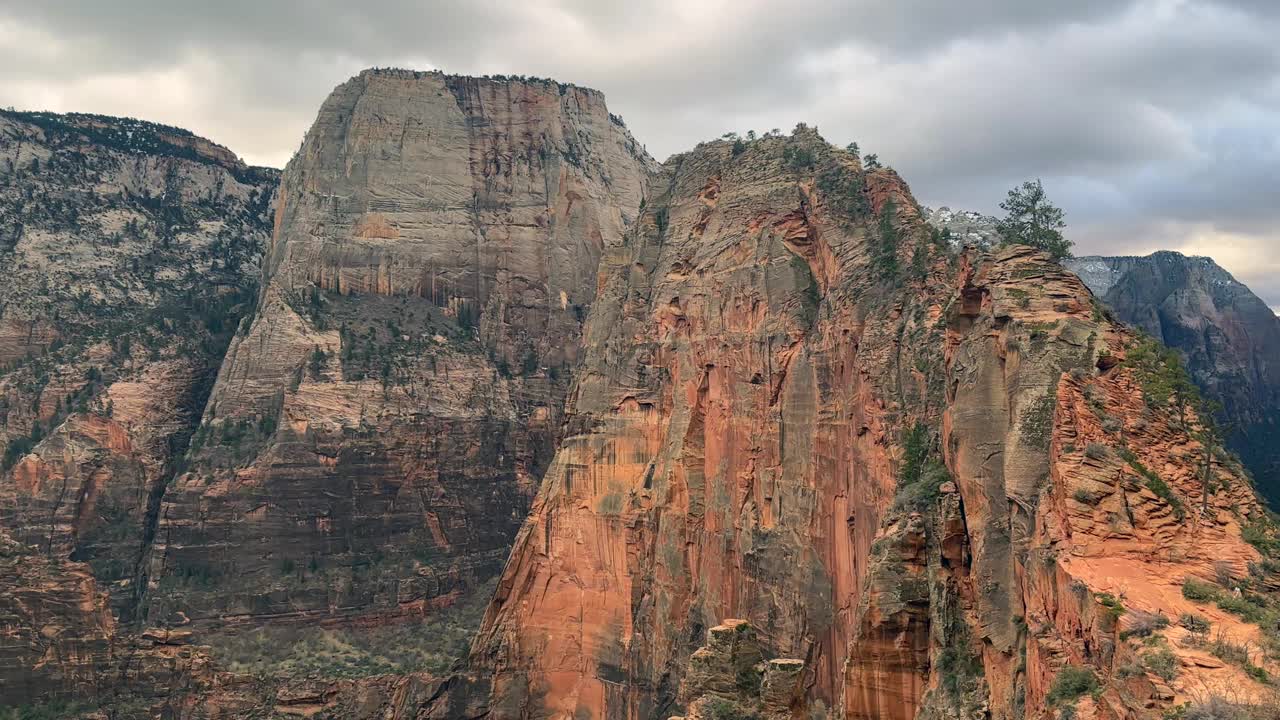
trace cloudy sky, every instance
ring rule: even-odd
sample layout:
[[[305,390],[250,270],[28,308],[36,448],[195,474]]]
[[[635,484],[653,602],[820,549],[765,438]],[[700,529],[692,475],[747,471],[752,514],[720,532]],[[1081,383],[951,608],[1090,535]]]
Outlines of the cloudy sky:
[[[1067,3],[1014,0],[869,0],[764,2],[760,0],[509,0],[310,0],[166,0],[0,0],[0,106],[128,115],[183,126],[228,146],[253,163],[281,166],[291,157],[329,89],[365,67],[392,65],[470,74],[513,73],[546,76],[598,88],[658,159],[730,130],[783,128],[805,120],[838,145],[853,140],[902,172],[922,203],[994,212],[1007,189],[1023,179],[1040,176],[1053,199],[1064,208],[1078,253],[1130,254],[1164,248],[1212,256],[1277,308],[1280,302],[1280,3],[1267,0],[1076,0]]]

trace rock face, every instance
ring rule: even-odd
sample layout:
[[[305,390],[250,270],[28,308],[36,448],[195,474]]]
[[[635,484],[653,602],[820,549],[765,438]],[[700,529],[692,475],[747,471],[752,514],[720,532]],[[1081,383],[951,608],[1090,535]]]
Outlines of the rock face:
[[[789,138],[766,138],[741,148],[714,142],[669,162],[627,244],[603,260],[606,284],[588,322],[584,359],[561,443],[504,574],[470,660],[492,716],[516,718],[644,718],[676,715],[703,673],[697,640],[723,617],[743,618],[758,630],[763,656],[804,659],[806,693],[817,712],[858,719],[1051,717],[1068,703],[1106,718],[1153,718],[1204,683],[1236,682],[1258,698],[1263,688],[1231,669],[1218,676],[1195,669],[1193,643],[1170,649],[1170,662],[1189,666],[1174,686],[1144,667],[1141,646],[1120,631],[1121,604],[1174,616],[1192,606],[1177,594],[1185,573],[1209,577],[1216,558],[1241,578],[1260,558],[1242,536],[1265,521],[1239,468],[1193,440],[1195,414],[1176,413],[1125,355],[1139,340],[1105,319],[1081,280],[1028,247],[953,255],[927,228],[905,185],[890,170],[864,171],[855,159],[801,127]],[[1059,678],[1079,671],[1098,685],[1096,700],[1059,689]],[[1215,615],[1238,638],[1257,631]],[[695,718],[707,709],[699,700],[688,707]]]
[[[599,257],[617,249],[640,204],[650,161],[595,91],[539,80],[476,79],[403,71],[367,71],[334,90],[283,177],[261,296],[251,324],[232,343],[205,411],[186,472],[164,499],[152,566],[151,620],[166,623],[419,614],[451,600],[499,572],[553,450],[578,353],[581,324],[597,294]]]
[[[1080,257],[1067,263],[1124,322],[1139,328],[1182,354],[1193,378],[1206,394],[1223,405],[1222,419],[1229,429],[1229,443],[1253,474],[1261,491],[1273,501],[1280,500],[1280,318],[1259,298],[1209,258],[1184,256],[1175,252],[1160,252],[1144,257]]]
[[[119,715],[207,720],[237,717],[603,719],[1156,720],[1209,693],[1264,700],[1280,625],[1280,537],[1232,456],[1204,442],[1199,407],[1182,405],[1149,342],[1110,320],[1081,279],[1031,248],[956,247],[933,229],[895,171],[868,168],[803,125],[787,137],[705,143],[659,167],[644,154],[595,92],[547,81],[369,70],[334,91],[280,184],[258,292],[240,277],[255,264],[269,194],[243,184],[257,175],[214,146],[171,129],[92,118],[6,117],[10,205],[27,214],[35,174],[77,168],[94,144],[134,143],[97,151],[91,221],[38,232],[3,215],[23,281],[3,290],[7,459],[0,498],[0,686],[6,704],[84,698]],[[497,587],[466,664],[444,674],[375,675],[358,666],[305,678],[221,670],[203,639],[236,630],[376,627],[393,618],[407,655],[412,634],[496,575]],[[165,191],[111,192],[109,168],[164,166]],[[148,247],[145,279],[91,284],[101,261],[132,273],[136,247]],[[131,212],[152,225],[142,244],[97,217]],[[66,273],[71,293],[37,282],[41,271]],[[332,634],[314,654],[349,655]],[[211,189],[193,181],[201,167],[222,180]],[[206,293],[174,309],[177,292]],[[66,222],[61,204],[44,221]]]
[[[267,238],[276,171],[247,167],[225,149],[181,130],[134,120],[96,116],[4,112],[0,118],[0,348],[0,518],[18,542],[37,546],[46,557],[87,562],[100,587],[109,591],[112,609],[123,620],[132,619],[141,561],[153,529],[158,498],[174,472],[198,419],[222,355],[241,315],[249,310],[257,287],[258,264]]]

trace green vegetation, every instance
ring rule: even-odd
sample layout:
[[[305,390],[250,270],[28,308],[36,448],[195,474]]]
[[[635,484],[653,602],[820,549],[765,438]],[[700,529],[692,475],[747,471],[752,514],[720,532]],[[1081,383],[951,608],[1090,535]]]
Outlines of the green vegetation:
[[[1107,446],[1099,443],[1089,443],[1084,450],[1084,455],[1088,458],[1095,460],[1104,460],[1110,455],[1110,451]]]
[[[935,669],[941,681],[941,687],[949,696],[958,701],[977,688],[979,678],[983,677],[984,671],[981,656],[973,651],[968,625],[961,619],[952,618],[947,624],[946,642],[938,655]]]
[[[817,188],[823,195],[827,205],[835,211],[838,218],[847,225],[853,221],[867,216],[871,209],[865,193],[865,183],[863,175],[848,168],[838,162],[834,162],[817,177]]]
[[[1095,599],[1099,606],[1103,608],[1105,617],[1109,618],[1113,623],[1119,619],[1126,611],[1121,602],[1113,595],[1109,593],[1095,593]]]
[[[1203,402],[1198,388],[1190,378],[1178,353],[1149,336],[1143,335],[1127,350],[1125,365],[1132,368],[1142,387],[1144,398],[1149,406],[1162,409],[1173,403],[1185,427],[1188,411],[1199,409]]]
[[[1280,707],[1274,702],[1263,704],[1245,704],[1218,696],[1210,696],[1209,698],[1193,703],[1184,703],[1165,714],[1165,720],[1274,720],[1280,716]]]
[[[1128,628],[1120,634],[1121,639],[1127,639],[1132,637],[1143,638],[1152,637],[1158,632],[1170,626],[1169,618],[1161,613],[1136,612],[1132,614]]]
[[[1101,688],[1098,678],[1091,668],[1067,665],[1060,670],[1055,677],[1046,698],[1046,702],[1051,706],[1057,707],[1073,704],[1082,696],[1099,692]]]
[[[328,354],[317,346],[313,350],[309,357],[307,365],[310,378],[314,380],[320,378],[327,362]]]
[[[1050,448],[1053,423],[1053,417],[1057,404],[1056,388],[1052,388],[1049,392],[1037,399],[1023,415],[1020,430],[1020,435],[1023,442],[1035,449],[1046,451]]]
[[[1182,590],[1183,597],[1194,602],[1208,602],[1217,598],[1220,593],[1218,589],[1212,585],[1198,581],[1189,576],[1184,579]]]
[[[1230,593],[1225,592],[1216,586],[1186,577],[1181,591],[1185,599],[1200,603],[1212,602],[1221,609],[1233,614],[1247,622],[1258,625],[1267,633],[1270,639],[1280,646],[1280,608],[1275,608],[1266,595],[1254,592],[1247,581],[1242,580],[1239,585]],[[1238,598],[1235,593],[1235,589],[1241,591]]]
[[[710,720],[758,720],[760,716],[758,712],[744,708],[738,704],[723,698],[714,697],[705,701],[702,708],[703,716]]]
[[[806,146],[795,143],[790,143],[783,148],[782,158],[787,167],[794,171],[799,172],[810,169],[816,164],[816,156],[812,149]]]
[[[997,223],[997,230],[1005,243],[1026,245],[1047,251],[1056,260],[1070,257],[1073,243],[1063,237],[1061,230],[1065,227],[1062,210],[1053,205],[1047,198],[1040,180],[1029,181],[1009,191],[1007,199],[999,205],[1008,214]]]
[[[1171,506],[1176,516],[1181,519],[1185,516],[1185,507],[1182,501],[1168,484],[1153,471],[1146,467],[1128,447],[1122,447],[1116,453],[1129,464],[1144,480],[1145,485],[1155,494]]]
[[[1210,653],[1222,660],[1237,665],[1251,677],[1261,683],[1269,683],[1270,679],[1266,670],[1254,664],[1251,659],[1248,643],[1236,643],[1227,638],[1224,633],[1219,632],[1209,647]]]
[[[899,238],[898,231],[895,225],[897,210],[896,204],[892,198],[886,200],[881,210],[878,236],[872,248],[872,268],[877,274],[891,282],[896,282],[899,274],[899,263],[897,253]]]
[[[1141,660],[1144,667],[1149,671],[1167,681],[1171,681],[1177,676],[1179,665],[1177,657],[1169,648],[1164,647],[1157,650],[1142,654]]]
[[[1182,613],[1179,618],[1179,624],[1184,628],[1194,635],[1206,636],[1211,628],[1211,622],[1203,616],[1195,613]]]
[[[267,627],[241,633],[220,634],[208,638],[215,660],[230,671],[258,674],[278,674],[295,677],[348,678],[416,672],[443,673],[465,656],[496,582],[496,578],[465,596],[466,600],[448,608],[434,611],[422,619],[378,628],[346,627]]]
[[[932,434],[926,425],[917,422],[903,436],[903,460],[898,472],[898,487],[894,502],[894,509],[901,512],[924,512],[932,508],[940,495],[940,486],[951,479],[949,472],[939,457]]]

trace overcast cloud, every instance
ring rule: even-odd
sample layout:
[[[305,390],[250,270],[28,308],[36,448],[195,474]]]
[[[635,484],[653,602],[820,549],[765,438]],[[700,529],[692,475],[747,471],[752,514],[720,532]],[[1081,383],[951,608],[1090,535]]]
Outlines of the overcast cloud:
[[[0,106],[127,115],[182,126],[226,145],[253,163],[281,166],[289,159],[330,89],[367,66],[402,66],[469,74],[506,73],[546,76],[598,88],[658,159],[730,130],[784,128],[808,121],[834,143],[853,141],[903,172],[921,203],[994,212],[1007,188],[1037,175],[1066,214],[1079,254],[1143,254],[1161,248],[1212,256],[1275,307],[1280,307],[1280,41],[1280,3],[1263,0],[899,1],[632,0],[610,4],[596,0],[276,1],[0,0]]]

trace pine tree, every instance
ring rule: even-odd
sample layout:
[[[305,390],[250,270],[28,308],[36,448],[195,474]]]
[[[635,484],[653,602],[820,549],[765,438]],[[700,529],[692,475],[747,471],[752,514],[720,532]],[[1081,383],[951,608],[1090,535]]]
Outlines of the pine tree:
[[[1024,182],[1020,187],[1009,190],[1007,199],[999,205],[1007,213],[1006,217],[997,222],[997,230],[1006,244],[1021,244],[1047,251],[1056,260],[1071,257],[1072,242],[1064,238],[1061,231],[1065,226],[1063,211],[1048,200],[1040,180]]]

